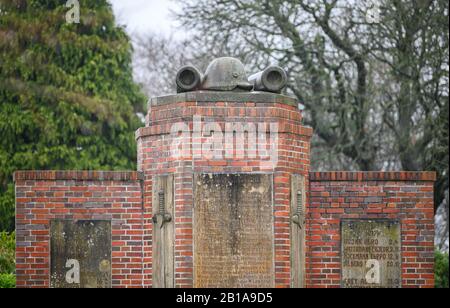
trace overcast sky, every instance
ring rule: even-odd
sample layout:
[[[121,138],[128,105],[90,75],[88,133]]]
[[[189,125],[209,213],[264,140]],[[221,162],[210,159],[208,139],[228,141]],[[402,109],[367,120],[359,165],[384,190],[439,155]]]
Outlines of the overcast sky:
[[[147,32],[152,32],[168,34],[172,32],[177,36],[181,36],[184,34],[176,29],[176,24],[170,15],[170,10],[176,10],[176,4],[170,0],[109,0],[112,4],[115,16],[118,23],[122,25],[126,25],[127,31],[130,35],[139,34],[143,34]]]

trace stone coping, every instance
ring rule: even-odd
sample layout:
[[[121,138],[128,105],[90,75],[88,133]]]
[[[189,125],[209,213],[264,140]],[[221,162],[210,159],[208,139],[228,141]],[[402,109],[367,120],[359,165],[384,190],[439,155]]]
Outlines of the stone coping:
[[[168,104],[172,103],[189,102],[239,102],[246,103],[244,102],[265,103],[279,103],[288,105],[298,107],[298,102],[295,98],[279,94],[267,92],[235,92],[227,91],[229,92],[207,91],[195,91],[193,92],[188,92],[151,98],[148,103],[148,107]]]
[[[46,181],[57,180],[68,180],[91,181],[136,181],[144,179],[142,172],[130,171],[48,171],[40,170],[38,171],[16,171],[14,174],[14,181],[25,180],[42,180]]]
[[[359,172],[333,171],[329,172],[309,172],[309,178],[311,182],[318,181],[432,181],[436,181],[436,173],[434,172],[407,171],[391,172],[379,172],[371,171],[367,172],[363,171]]]
[[[132,171],[41,171],[16,171],[14,174],[14,181],[23,180],[75,180],[120,181],[136,181],[144,179],[142,172]],[[417,171],[409,172],[402,171],[396,172],[363,172],[332,171],[330,172],[310,172],[309,177],[310,181],[385,181],[436,181],[436,173],[427,171],[421,172]]]

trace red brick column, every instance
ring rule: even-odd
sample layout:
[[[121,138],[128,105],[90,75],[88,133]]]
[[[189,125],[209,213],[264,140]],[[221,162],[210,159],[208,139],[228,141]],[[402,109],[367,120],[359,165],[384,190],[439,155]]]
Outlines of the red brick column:
[[[306,265],[307,269],[307,287],[340,287],[341,278],[340,239],[340,221],[344,218],[380,218],[399,219],[401,224],[402,270],[402,287],[434,287],[433,267],[434,263],[434,222],[433,187],[436,175],[432,172],[311,172],[310,177],[310,201],[307,222],[308,235],[306,244],[308,248]]]
[[[195,92],[156,99],[151,102],[147,119],[147,126],[137,131],[139,170],[145,174],[145,227],[149,238],[152,233],[150,220],[151,206],[152,176],[160,174],[174,174],[175,192],[175,287],[193,287],[193,228],[193,177],[194,173],[272,173],[274,180],[274,237],[275,287],[290,287],[290,241],[289,237],[290,227],[290,174],[301,174],[308,178],[310,159],[309,153],[312,129],[301,125],[302,115],[295,100],[285,96],[266,93],[259,94],[251,93],[229,93],[223,95]],[[261,167],[261,158],[225,159],[220,160],[188,157],[183,159],[176,159],[171,156],[170,149],[172,140],[170,134],[172,125],[176,123],[186,123],[192,131],[194,116],[199,116],[204,121],[213,121],[219,124],[224,132],[224,125],[229,122],[252,123],[278,123],[279,133],[278,162],[275,168],[268,170]],[[146,247],[145,259],[151,264],[151,249]],[[150,270],[145,280],[151,280]],[[193,138],[187,140],[192,147]]]

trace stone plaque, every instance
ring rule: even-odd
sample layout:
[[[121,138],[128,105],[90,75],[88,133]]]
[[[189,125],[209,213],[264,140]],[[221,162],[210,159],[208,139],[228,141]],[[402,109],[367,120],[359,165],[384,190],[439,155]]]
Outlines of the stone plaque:
[[[51,273],[50,286],[54,288],[107,288],[111,287],[111,222],[98,220],[52,220],[50,233],[51,239]]]
[[[342,287],[351,288],[397,288],[401,287],[401,238],[400,223],[396,220],[365,220],[362,219],[358,220],[343,220],[341,223],[341,242],[342,274],[341,283]]]
[[[272,176],[261,174],[201,174],[195,176],[194,181],[195,190],[194,203],[195,228],[194,235],[194,287],[214,287],[245,288],[274,287],[273,207],[272,202]]]

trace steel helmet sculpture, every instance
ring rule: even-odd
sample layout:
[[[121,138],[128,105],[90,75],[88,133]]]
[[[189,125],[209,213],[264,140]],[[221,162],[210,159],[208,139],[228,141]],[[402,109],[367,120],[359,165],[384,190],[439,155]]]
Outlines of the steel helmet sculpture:
[[[259,91],[280,93],[287,83],[287,76],[285,72],[282,68],[275,66],[270,66],[263,71],[247,77],[244,66],[238,59],[230,57],[223,57],[214,60],[209,64],[204,75],[195,66],[184,66],[177,72],[176,79],[177,89],[178,93],[201,90],[210,91]]]

